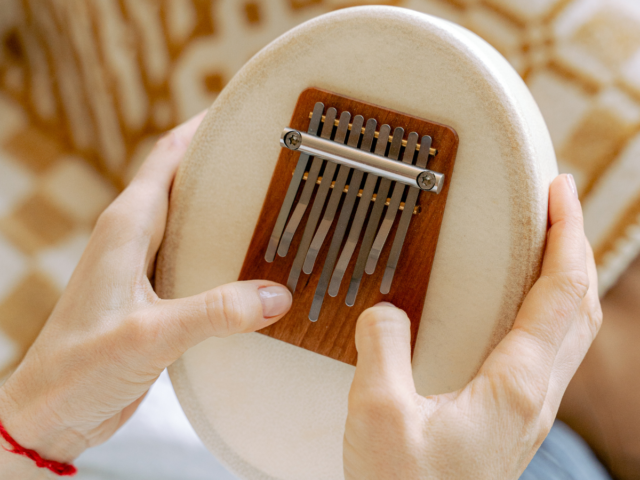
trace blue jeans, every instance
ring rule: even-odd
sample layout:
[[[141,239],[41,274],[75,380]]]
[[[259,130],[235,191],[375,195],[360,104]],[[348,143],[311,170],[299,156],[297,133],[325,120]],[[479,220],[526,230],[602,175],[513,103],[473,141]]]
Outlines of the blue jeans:
[[[557,420],[552,429],[529,465],[520,478],[520,480],[612,480],[609,475],[583,440],[565,424]]]

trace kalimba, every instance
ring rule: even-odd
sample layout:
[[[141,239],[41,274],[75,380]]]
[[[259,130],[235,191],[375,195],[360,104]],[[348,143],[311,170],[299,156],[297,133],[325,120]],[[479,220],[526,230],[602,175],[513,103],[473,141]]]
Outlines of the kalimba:
[[[509,331],[523,299],[538,275],[546,236],[548,187],[557,170],[552,144],[542,116],[524,83],[503,57],[473,33],[444,20],[394,7],[361,7],[340,10],[300,25],[257,53],[227,85],[205,117],[181,165],[172,190],[167,230],[156,267],[156,289],[165,298],[184,297],[238,279],[265,277],[295,288],[293,308],[285,318],[261,332],[207,340],[188,351],[169,371],[182,408],[207,447],[241,479],[313,480],[342,478],[342,444],[348,394],[357,357],[353,343],[354,321],[365,307],[385,298],[407,310],[412,325],[414,381],[420,395],[453,391],[465,385],[500,339]]]
[[[413,321],[413,342],[417,332],[436,247],[458,143],[457,135],[452,128],[315,88],[308,88],[300,95],[289,126],[283,129],[279,142],[282,148],[239,278],[244,279],[264,278],[287,285],[294,295],[294,308],[283,320],[264,329],[261,333],[354,365],[357,357],[354,336],[357,317],[364,309],[381,301],[388,301],[405,310]]]

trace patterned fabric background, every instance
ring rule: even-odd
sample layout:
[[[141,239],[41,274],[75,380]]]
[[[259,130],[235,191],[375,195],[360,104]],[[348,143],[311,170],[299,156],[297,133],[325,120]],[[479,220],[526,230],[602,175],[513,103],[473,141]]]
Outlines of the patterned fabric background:
[[[0,377],[12,368],[34,339],[66,283],[86,243],[96,217],[126,183],[159,134],[208,106],[238,69],[265,44],[296,25],[315,16],[361,2],[341,0],[0,0],[0,325]],[[640,3],[636,0],[398,0],[385,3],[433,14],[467,27],[494,45],[524,78],[537,101],[551,131],[561,170],[575,175],[584,205],[587,232],[596,253],[603,293],[640,251]]]

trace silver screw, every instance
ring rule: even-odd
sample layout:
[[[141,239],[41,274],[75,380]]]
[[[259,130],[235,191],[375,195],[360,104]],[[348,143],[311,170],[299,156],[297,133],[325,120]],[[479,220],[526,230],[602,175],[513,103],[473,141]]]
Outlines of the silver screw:
[[[285,138],[285,143],[287,147],[293,150],[296,150],[301,144],[301,137],[298,132],[294,131],[288,133]]]
[[[423,172],[418,176],[417,180],[418,184],[422,190],[431,190],[435,186],[436,182],[436,178],[433,172],[426,171],[428,172]]]

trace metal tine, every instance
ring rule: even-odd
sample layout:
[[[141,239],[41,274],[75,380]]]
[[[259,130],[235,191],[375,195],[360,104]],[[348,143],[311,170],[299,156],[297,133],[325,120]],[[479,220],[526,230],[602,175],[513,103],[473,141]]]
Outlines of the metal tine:
[[[321,183],[317,191],[305,228],[302,239],[297,252],[288,278],[287,285],[292,292],[294,292],[301,272],[302,266],[317,226],[327,195],[332,183],[337,164],[329,161],[326,164]],[[344,111],[341,115],[338,127],[334,139],[335,142],[344,143],[348,131],[349,121],[351,117],[349,112]],[[315,184],[317,179],[317,175],[312,179],[310,173],[306,183],[312,182]],[[324,137],[325,132],[323,127],[322,137]],[[333,120],[331,120],[331,127],[333,127]]]
[[[310,274],[312,270],[319,251],[333,222],[338,205],[342,197],[342,194],[351,168],[341,165],[339,168],[338,173],[331,196],[324,213],[323,217],[312,241],[303,266],[303,273]],[[357,147],[360,138],[362,126],[365,120],[360,114],[354,118],[347,145],[353,147]]]
[[[337,296],[344,275],[357,245],[370,203],[376,184],[379,177],[368,173],[361,199],[358,204],[358,207],[351,226],[347,240],[343,248],[331,279],[328,291],[329,295],[333,297]],[[384,156],[386,152],[387,142],[377,142],[375,150],[376,155]],[[385,123],[380,129],[379,138],[389,138],[391,127]]]
[[[380,183],[374,204],[369,218],[352,277],[347,294],[346,303],[349,306],[353,306],[358,292],[368,255],[375,237],[391,183],[388,179],[382,178]],[[388,157],[393,160],[397,160],[401,149],[404,132],[403,128],[397,127],[394,131]]]
[[[411,187],[407,195],[405,202],[405,207],[401,216],[396,232],[381,284],[380,291],[383,295],[389,293],[397,265],[406,236],[410,222],[412,218],[412,213],[420,193],[420,189]],[[421,144],[425,147],[420,150],[417,161],[417,166],[423,168],[427,167],[429,152],[431,146],[432,140],[431,136],[426,135],[422,137]]]
[[[274,260],[278,246],[290,212],[308,163],[309,155],[301,153],[286,194],[270,238],[265,256],[265,260],[270,263]],[[324,104],[318,101],[315,105],[307,133],[316,135],[319,128],[324,110]]]
[[[284,257],[287,255],[290,244],[302,218],[310,202],[317,180],[320,170],[324,163],[324,160],[314,157],[309,173],[299,200],[289,221],[283,234],[278,250],[278,255]],[[332,107],[327,110],[321,136],[323,138],[330,139],[333,130],[335,118],[337,114],[337,110]]]
[[[396,217],[406,186],[398,182],[394,182],[393,191],[386,213],[377,235],[373,244],[366,264],[365,271],[368,274],[373,274],[375,270],[378,260],[383,249]],[[411,132],[408,137],[402,161],[408,164],[412,164],[419,136],[416,132]]]
[[[355,204],[364,172],[354,168],[348,191],[343,203],[336,227],[315,293],[309,316],[310,321],[316,321],[319,317],[320,312],[324,298],[343,239],[346,232],[353,208]],[[360,149],[370,152],[373,141],[377,124],[376,119],[369,119],[367,122],[363,139]],[[371,203],[365,201],[361,200],[362,203]],[[357,116],[354,122],[354,126],[358,118]],[[357,127],[361,129],[361,122]]]

